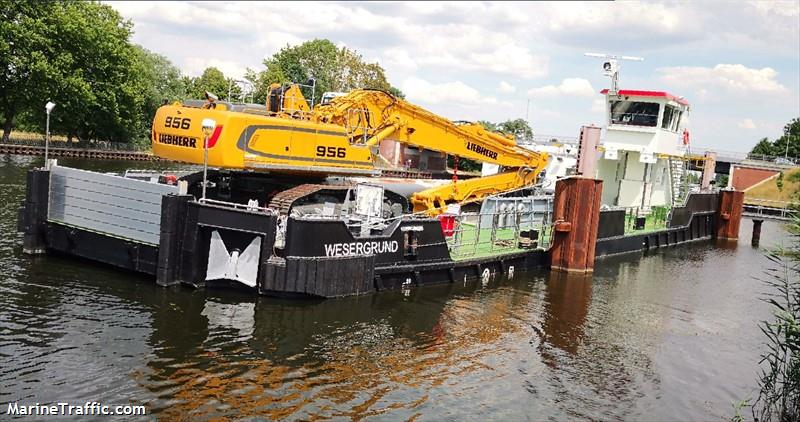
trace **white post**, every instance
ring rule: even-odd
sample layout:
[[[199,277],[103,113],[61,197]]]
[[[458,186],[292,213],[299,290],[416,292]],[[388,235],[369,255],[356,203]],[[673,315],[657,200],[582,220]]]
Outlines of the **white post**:
[[[208,156],[208,135],[204,134],[204,160],[203,173],[202,196],[202,200],[206,199],[207,178]]]
[[[50,113],[50,112],[51,111],[47,110],[46,125],[45,150],[44,161],[44,165],[45,169],[48,169],[49,141],[50,135],[49,127]]]
[[[46,129],[45,146],[44,167],[47,171],[50,168],[48,160],[49,156],[49,144],[50,134],[49,125],[50,115],[56,104],[50,101],[48,101],[45,106],[46,114],[47,114],[46,121]]]
[[[207,171],[208,163],[208,139],[211,134],[216,127],[216,123],[215,120],[206,118],[202,122],[202,131],[204,135],[204,160],[203,175],[202,196],[201,201],[206,199]]]

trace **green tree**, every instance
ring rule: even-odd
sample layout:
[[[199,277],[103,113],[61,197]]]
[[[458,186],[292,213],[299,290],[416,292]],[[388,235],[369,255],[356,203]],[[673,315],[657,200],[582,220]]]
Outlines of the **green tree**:
[[[0,68],[0,114],[2,114],[4,136],[3,140],[7,141],[16,119],[21,114],[34,108],[41,108],[40,114],[44,114],[44,103],[51,98],[54,75],[59,72],[60,60],[51,60],[55,57],[56,45],[54,26],[60,21],[55,15],[56,5],[48,2],[21,2],[10,0],[1,0],[0,5]]]
[[[771,156],[775,156],[775,149],[772,142],[767,138],[765,137],[761,139],[751,151],[751,154],[760,155]]]
[[[132,25],[109,6],[94,2],[28,2],[0,1],[3,18],[0,22],[0,106],[6,138],[15,125],[43,132],[45,119],[44,104],[48,99],[58,104],[51,117],[51,131],[67,134],[69,139],[75,138],[126,141],[146,134],[142,114],[146,104],[144,91],[148,81],[143,74],[147,65],[140,63],[142,56],[129,41]]]
[[[762,138],[751,151],[751,154],[771,156],[782,156],[786,155],[790,157],[800,157],[800,117],[793,119],[784,126],[783,135],[771,143],[768,138]]]
[[[790,157],[800,157],[800,117],[792,119],[789,123],[787,123],[784,127],[783,135],[774,141],[773,145],[774,149],[774,155],[779,156],[786,154]],[[788,155],[787,152],[787,144],[788,146]]]
[[[360,88],[379,89],[389,91],[392,87],[387,81],[383,68],[377,63],[368,63],[356,52],[345,47],[339,48],[328,39],[316,39],[294,46],[286,46],[264,62],[266,69],[257,75],[251,73],[248,78],[256,87],[256,96],[259,100],[266,97],[268,84],[294,82],[305,84],[313,79],[315,81],[314,98],[319,99],[324,92],[333,91],[345,92]],[[304,94],[311,98],[310,89],[305,89]]]
[[[527,121],[523,119],[519,118],[517,119],[510,120],[500,123],[498,126],[499,131],[504,132],[502,133],[513,135],[517,138],[525,139],[533,137],[533,131]]]
[[[482,125],[484,129],[489,130],[487,131],[498,132],[499,130],[498,125],[494,123],[487,121],[479,120],[475,123]]]
[[[156,110],[165,102],[171,102],[184,99],[187,95],[186,82],[179,69],[175,66],[165,57],[151,52],[138,45],[134,47],[135,56],[133,77],[122,88],[132,97],[137,121],[135,131],[134,139],[144,143],[149,137],[149,133]]]
[[[222,100],[227,100],[228,91],[230,84],[230,80],[226,78],[222,71],[221,71],[215,67],[208,67],[203,72],[201,76],[193,80],[189,93],[191,98],[200,99],[205,97],[205,92],[207,91],[215,95]]]
[[[405,95],[400,89],[393,86],[390,86],[388,92],[394,96],[401,99],[405,99],[406,97]]]

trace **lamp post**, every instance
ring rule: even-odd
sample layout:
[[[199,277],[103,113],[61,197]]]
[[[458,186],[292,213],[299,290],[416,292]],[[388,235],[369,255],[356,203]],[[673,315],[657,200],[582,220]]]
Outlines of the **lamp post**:
[[[49,169],[48,159],[49,151],[49,146],[50,132],[49,127],[50,115],[56,104],[50,101],[48,101],[45,106],[46,113],[47,117],[46,120],[46,129],[45,150],[45,154],[44,159],[45,165],[45,169]]]
[[[791,138],[791,136],[787,136],[787,144],[786,146],[784,159],[787,160],[788,160],[788,153],[789,145]]]
[[[216,126],[216,122],[212,119],[207,118],[202,120],[202,131],[204,135],[204,160],[203,175],[202,196],[201,201],[206,199],[207,171],[208,163],[208,139],[211,134]]]

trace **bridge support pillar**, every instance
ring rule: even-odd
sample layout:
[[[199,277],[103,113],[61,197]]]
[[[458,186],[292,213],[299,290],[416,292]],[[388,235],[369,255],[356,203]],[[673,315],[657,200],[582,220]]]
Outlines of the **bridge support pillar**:
[[[570,177],[556,181],[553,216],[553,234],[552,245],[549,252],[550,267],[554,270],[569,272],[592,272],[595,259],[595,250],[597,239],[602,189],[602,181],[590,178],[576,177]]]
[[[719,201],[716,218],[717,222],[716,227],[716,237],[720,239],[737,240],[739,235],[739,230],[743,209],[744,191],[723,190],[719,192]]]
[[[701,190],[707,190],[711,188],[711,183],[714,179],[714,175],[716,166],[717,153],[708,150],[705,154],[704,166],[701,179]]]
[[[762,225],[763,221],[762,219],[753,219],[753,228],[751,244],[754,247],[758,247],[760,242],[761,230]]]

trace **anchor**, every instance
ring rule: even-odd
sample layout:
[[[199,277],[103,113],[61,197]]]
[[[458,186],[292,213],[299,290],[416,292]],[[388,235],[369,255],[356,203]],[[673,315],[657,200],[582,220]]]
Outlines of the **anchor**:
[[[249,287],[255,287],[257,283],[258,265],[260,254],[261,238],[256,236],[241,254],[237,248],[229,252],[224,243],[218,231],[214,230],[211,235],[206,280],[218,280],[223,279],[237,281]]]

